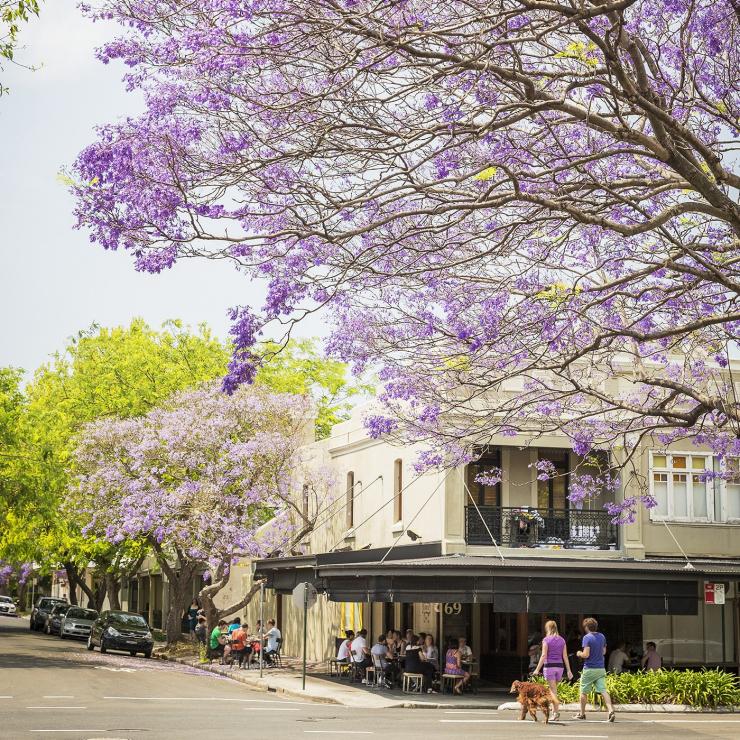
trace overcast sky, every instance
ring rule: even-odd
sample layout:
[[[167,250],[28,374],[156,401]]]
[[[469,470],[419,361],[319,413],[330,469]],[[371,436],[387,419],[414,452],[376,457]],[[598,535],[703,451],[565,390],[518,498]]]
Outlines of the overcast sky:
[[[114,27],[92,23],[81,16],[74,0],[54,0],[43,5],[41,17],[23,28],[17,59],[40,68],[34,72],[8,65],[0,79],[12,92],[0,98],[0,131],[3,137],[0,170],[0,365],[15,365],[31,371],[65,343],[67,338],[94,321],[106,326],[127,323],[136,315],[157,326],[167,318],[180,318],[192,324],[205,320],[223,337],[228,327],[226,308],[238,304],[260,305],[264,292],[224,263],[187,262],[157,276],[135,273],[128,255],[107,252],[89,243],[87,233],[73,229],[73,201],[57,178],[60,168],[71,163],[80,149],[93,139],[93,126],[138,112],[140,103],[136,96],[125,91],[120,81],[122,66],[104,65],[94,58],[93,49],[114,34]],[[315,334],[322,330],[317,321],[303,331]]]

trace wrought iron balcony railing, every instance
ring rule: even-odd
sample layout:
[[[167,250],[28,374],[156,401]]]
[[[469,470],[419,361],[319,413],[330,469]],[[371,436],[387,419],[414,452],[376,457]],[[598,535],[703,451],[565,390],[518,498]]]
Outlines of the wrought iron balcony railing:
[[[618,528],[606,511],[566,509],[540,509],[521,507],[470,506],[466,506],[466,543],[473,545],[491,545],[491,534],[499,545],[509,547],[535,547],[601,549],[618,549]]]

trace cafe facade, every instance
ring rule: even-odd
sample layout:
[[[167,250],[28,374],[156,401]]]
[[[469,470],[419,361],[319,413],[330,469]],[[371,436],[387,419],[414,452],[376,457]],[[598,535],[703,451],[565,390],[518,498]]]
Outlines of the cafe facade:
[[[370,438],[363,429],[361,408],[353,418],[335,427],[330,438],[308,446],[314,464],[333,470],[339,493],[327,501],[312,501],[298,485],[304,506],[315,506],[315,529],[290,557],[265,559],[238,567],[223,598],[226,602],[257,578],[266,579],[265,615],[275,617],[283,633],[285,654],[300,654],[303,613],[292,603],[291,594],[298,583],[311,582],[320,595],[308,616],[309,660],[329,659],[345,629],[365,627],[373,638],[391,628],[432,634],[438,642],[465,635],[479,661],[482,677],[502,682],[527,674],[530,646],[541,639],[545,620],[555,618],[571,650],[577,648],[583,616],[596,616],[611,646],[624,642],[637,657],[648,640],[655,641],[665,664],[679,667],[720,666],[737,671],[740,618],[737,588],[740,572],[740,479],[703,481],[696,471],[728,463],[693,445],[639,450],[636,472],[617,488],[577,507],[569,502],[570,471],[584,472],[607,461],[616,451],[602,450],[587,460],[575,456],[564,437],[539,435],[493,438],[475,463],[450,470],[416,473],[414,465],[419,449]],[[659,503],[653,511],[639,510],[635,522],[618,527],[604,509],[604,503],[636,494],[643,484]],[[494,486],[475,482],[480,473],[493,468],[502,472]],[[550,460],[554,474],[541,481],[536,473],[539,460]],[[259,615],[256,600],[242,614],[252,625]]]

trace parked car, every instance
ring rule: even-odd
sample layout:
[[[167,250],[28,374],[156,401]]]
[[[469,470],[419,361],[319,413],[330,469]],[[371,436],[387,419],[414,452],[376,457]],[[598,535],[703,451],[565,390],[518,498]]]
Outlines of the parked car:
[[[67,611],[72,605],[65,603],[56,605],[47,616],[43,630],[48,635],[59,634],[60,628],[61,620]]]
[[[17,617],[17,611],[16,606],[12,598],[8,596],[0,596],[0,614]]]
[[[38,598],[31,612],[29,626],[32,631],[38,631],[45,627],[47,617],[54,607],[60,604],[67,604],[67,600],[51,597],[43,596]]]
[[[70,638],[86,638],[89,636],[93,622],[100,616],[96,610],[73,606],[67,610],[62,618],[60,626],[59,633],[61,639]]]
[[[105,611],[93,622],[87,644],[87,650],[93,650],[96,645],[100,648],[101,653],[105,653],[109,650],[128,651],[132,656],[139,652],[147,658],[151,657],[153,646],[153,637],[145,619],[140,614],[120,611]]]

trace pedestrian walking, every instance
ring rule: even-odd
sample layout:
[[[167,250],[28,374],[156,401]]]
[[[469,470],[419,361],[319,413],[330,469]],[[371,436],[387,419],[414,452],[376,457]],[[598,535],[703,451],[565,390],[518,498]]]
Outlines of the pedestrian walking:
[[[598,631],[598,624],[596,619],[590,617],[583,620],[584,633],[581,650],[577,652],[577,656],[585,661],[580,680],[580,712],[573,718],[579,720],[586,720],[586,706],[589,692],[594,689],[600,693],[603,698],[608,711],[608,722],[614,722],[615,714],[610,696],[606,688],[605,656],[607,651],[606,637]]]
[[[534,671],[534,675],[538,675],[542,671],[552,694],[553,702],[552,720],[557,721],[560,717],[560,704],[557,691],[557,685],[566,671],[568,679],[572,680],[573,676],[570,666],[567,651],[566,641],[559,634],[557,623],[551,620],[545,623],[545,636],[542,641],[540,658]]]

